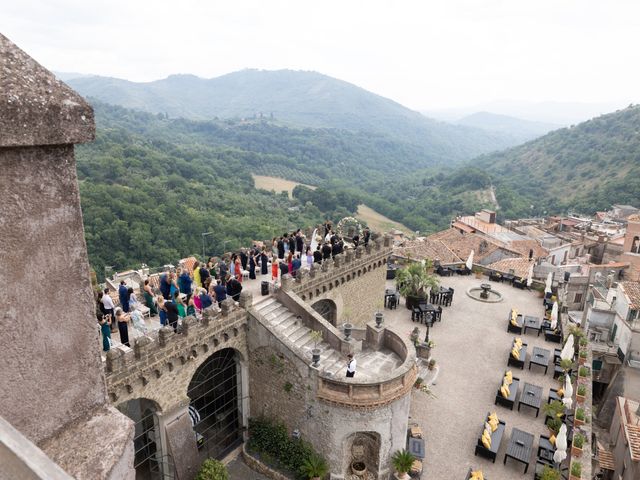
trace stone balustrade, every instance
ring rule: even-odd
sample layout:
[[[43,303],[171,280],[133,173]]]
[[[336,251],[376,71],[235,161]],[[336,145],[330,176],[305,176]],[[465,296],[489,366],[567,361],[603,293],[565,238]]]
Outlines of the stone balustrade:
[[[408,342],[392,331],[384,328],[379,329],[367,324],[367,343],[374,347],[378,346],[391,350],[403,360],[402,365],[389,374],[380,374],[380,378],[375,381],[360,381],[355,378],[344,378],[338,379],[319,375],[317,395],[319,399],[334,405],[355,408],[376,408],[390,403],[409,393],[414,384],[417,377],[417,371],[415,351]]]

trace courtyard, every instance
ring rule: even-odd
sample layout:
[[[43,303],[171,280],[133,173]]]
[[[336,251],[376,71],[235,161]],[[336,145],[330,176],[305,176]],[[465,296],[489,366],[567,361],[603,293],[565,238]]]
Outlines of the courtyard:
[[[558,388],[558,382],[553,379],[553,350],[561,345],[545,342],[543,335],[530,330],[520,336],[527,346],[527,360],[523,370],[507,366],[507,360],[515,334],[507,332],[507,317],[512,307],[522,314],[543,317],[542,301],[535,292],[517,289],[506,283],[490,282],[505,298],[500,303],[486,303],[475,300],[466,295],[466,289],[488,282],[485,276],[482,281],[473,276],[439,277],[442,286],[455,288],[452,306],[443,307],[442,322],[436,322],[430,330],[430,338],[436,345],[431,353],[438,367],[436,383],[430,388],[435,396],[413,389],[410,422],[419,424],[425,433],[425,454],[422,479],[465,479],[469,468],[482,470],[486,478],[493,480],[510,480],[518,478],[533,478],[535,467],[535,457],[540,434],[549,436],[542,410],[536,419],[535,411],[525,406],[518,412],[517,404],[525,382],[542,387],[542,404],[546,403],[550,388]],[[506,421],[506,429],[495,462],[473,454],[488,412],[495,412],[501,421]],[[513,427],[535,435],[528,473],[524,474],[524,465],[511,459],[503,466],[503,460]],[[420,326],[420,340],[424,339],[426,327],[418,322],[412,322],[410,311],[405,307],[403,298],[397,309],[384,311],[386,326],[407,337],[415,326]],[[513,370],[513,376],[520,379],[519,393],[513,411],[493,403],[505,370]],[[543,368],[535,365],[529,370],[529,359],[534,345],[551,351],[550,367],[545,375]],[[393,281],[388,279],[387,288],[393,288]]]

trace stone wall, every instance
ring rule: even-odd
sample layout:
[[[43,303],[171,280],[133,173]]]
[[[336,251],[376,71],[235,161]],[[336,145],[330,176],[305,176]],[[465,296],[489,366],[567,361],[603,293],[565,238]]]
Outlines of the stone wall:
[[[359,247],[356,251],[351,250],[324,262],[321,267],[314,266],[311,272],[304,271],[298,279],[283,282],[283,289],[293,291],[303,300],[311,305],[322,299],[331,299],[337,306],[337,325],[347,322],[344,315],[348,312],[348,321],[355,326],[362,326],[373,319],[378,303],[383,303],[387,264],[387,260],[392,253],[390,238],[386,237],[373,242],[367,248]]]
[[[137,338],[131,351],[126,354],[116,348],[109,352],[107,358],[107,385],[110,399],[113,404],[118,405],[134,398],[146,398],[157,403],[161,411],[171,410],[177,406],[186,406],[189,402],[187,391],[190,382],[198,367],[211,355],[217,351],[226,348],[232,348],[239,352],[242,361],[247,359],[246,334],[247,312],[243,309],[237,309],[225,315],[220,313],[207,316],[205,322],[198,322],[192,317],[185,318],[186,331],[181,334],[174,334],[171,328],[163,327],[157,338],[145,337]]]

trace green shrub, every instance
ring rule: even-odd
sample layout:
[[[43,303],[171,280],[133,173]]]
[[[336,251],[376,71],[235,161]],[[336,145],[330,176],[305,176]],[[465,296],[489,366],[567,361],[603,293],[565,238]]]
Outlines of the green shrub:
[[[195,479],[196,480],[229,480],[229,476],[228,472],[226,468],[220,461],[213,459],[206,459],[203,463]]]
[[[325,460],[320,455],[314,454],[304,460],[302,465],[299,471],[305,478],[310,479],[316,477],[323,477],[328,474],[329,468]]]
[[[402,474],[409,472],[413,464],[416,459],[411,453],[403,449],[397,451],[393,454],[392,463],[397,472]]]
[[[589,371],[587,367],[583,366],[579,368],[579,376],[583,377],[587,377],[589,375]]]
[[[559,472],[550,466],[549,465],[545,465],[542,472],[540,479],[541,480],[560,480],[561,478],[560,472]]]
[[[276,467],[303,476],[302,468],[310,462],[316,462],[320,457],[309,443],[303,440],[292,438],[289,434],[285,425],[281,422],[274,419],[263,417],[249,419],[249,440],[247,446],[250,451],[260,454],[262,458],[272,458]]]
[[[576,433],[573,438],[573,446],[574,446],[579,449],[582,449],[584,442],[585,439],[583,435],[579,433]]]
[[[585,413],[583,408],[579,408],[576,410],[575,417],[575,418],[581,421],[584,421],[585,417]]]
[[[581,384],[581,385],[578,386],[577,390],[577,394],[581,396],[585,396],[586,394],[586,386]]]
[[[579,462],[573,462],[571,466],[571,475],[572,475],[576,477],[581,477],[581,463]]]

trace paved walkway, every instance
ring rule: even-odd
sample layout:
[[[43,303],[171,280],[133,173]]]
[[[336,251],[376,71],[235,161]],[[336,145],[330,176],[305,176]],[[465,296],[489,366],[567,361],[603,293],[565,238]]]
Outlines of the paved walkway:
[[[508,480],[533,477],[539,434],[548,435],[542,411],[537,419],[534,411],[525,406],[519,413],[516,405],[512,411],[500,406],[494,406],[496,391],[507,368],[507,359],[514,336],[506,331],[508,312],[512,306],[525,315],[543,316],[542,300],[535,293],[516,289],[507,284],[488,282],[504,296],[503,302],[492,304],[476,301],[466,295],[466,289],[487,282],[486,278],[481,281],[472,276],[441,277],[442,286],[455,288],[453,306],[443,308],[442,322],[435,325],[430,332],[430,339],[437,343],[432,353],[440,368],[436,383],[432,388],[435,398],[417,390],[413,391],[410,421],[421,425],[426,435],[426,455],[422,479],[447,480],[464,479],[469,468],[481,469],[490,480]],[[474,457],[475,444],[488,411],[496,411],[500,419],[506,421],[506,435],[501,444],[495,464],[480,456]],[[525,477],[523,464],[510,460],[503,466],[504,453],[513,427],[535,434],[530,467]],[[543,404],[547,399],[549,387],[557,388],[558,384],[553,378],[553,366],[545,376],[543,369],[535,366],[528,371],[528,359],[524,371],[511,368],[513,375],[521,380],[520,392],[525,381],[543,387]],[[386,326],[407,337],[417,323],[412,323],[410,312],[405,308],[403,298],[397,310],[385,310]],[[553,359],[553,349],[560,345],[545,342],[542,335],[538,337],[529,330],[522,338],[528,345],[527,356],[535,345],[551,350]],[[426,328],[420,324],[422,340]]]

